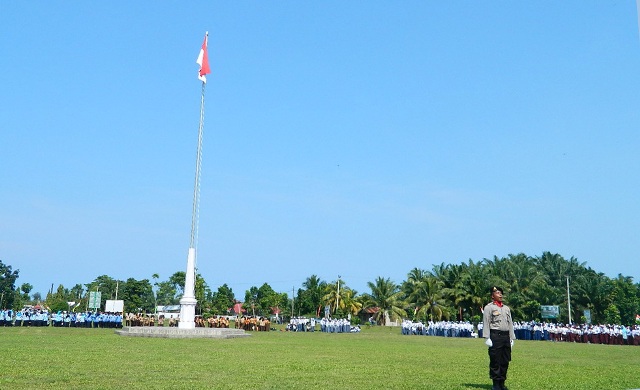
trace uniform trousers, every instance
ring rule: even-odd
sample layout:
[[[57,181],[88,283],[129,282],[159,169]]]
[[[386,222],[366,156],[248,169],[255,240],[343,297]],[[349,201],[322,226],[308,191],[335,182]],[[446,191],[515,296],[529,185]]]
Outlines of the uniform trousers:
[[[488,348],[488,352],[490,360],[489,369],[489,373],[490,379],[494,380],[503,381],[507,379],[507,372],[511,358],[511,349],[509,333],[508,331],[491,330],[490,335],[493,345]]]

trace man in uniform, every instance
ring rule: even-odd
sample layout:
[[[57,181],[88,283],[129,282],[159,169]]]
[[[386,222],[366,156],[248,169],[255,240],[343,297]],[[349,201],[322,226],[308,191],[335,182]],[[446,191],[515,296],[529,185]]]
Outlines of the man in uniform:
[[[492,390],[506,390],[505,381],[507,378],[507,372],[511,358],[511,351],[515,338],[512,318],[510,308],[503,304],[503,289],[493,285],[490,289],[492,302],[486,305],[483,312],[483,335],[486,340],[485,343],[488,347],[488,352],[490,360],[489,369],[489,375],[493,382]]]

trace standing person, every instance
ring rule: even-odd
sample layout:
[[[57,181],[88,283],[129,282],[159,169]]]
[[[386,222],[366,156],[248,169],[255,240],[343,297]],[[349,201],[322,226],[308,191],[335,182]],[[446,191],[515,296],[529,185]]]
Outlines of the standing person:
[[[489,375],[493,382],[492,390],[508,390],[505,386],[505,381],[507,378],[507,372],[511,358],[511,350],[515,340],[515,336],[510,308],[503,303],[503,288],[494,286],[490,288],[492,301],[484,307],[483,316],[483,335],[486,340],[485,343],[488,347],[488,352],[490,360],[489,367]]]

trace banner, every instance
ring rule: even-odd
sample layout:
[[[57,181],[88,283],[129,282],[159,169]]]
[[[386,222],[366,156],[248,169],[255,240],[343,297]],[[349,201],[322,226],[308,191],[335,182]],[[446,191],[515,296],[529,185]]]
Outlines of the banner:
[[[541,319],[558,318],[559,316],[559,306],[540,306],[541,314]]]
[[[124,300],[107,300],[105,304],[105,312],[119,313],[123,313],[124,304]]]
[[[88,307],[92,309],[99,309],[101,306],[101,292],[96,291],[96,292],[93,291],[89,293],[89,298]]]

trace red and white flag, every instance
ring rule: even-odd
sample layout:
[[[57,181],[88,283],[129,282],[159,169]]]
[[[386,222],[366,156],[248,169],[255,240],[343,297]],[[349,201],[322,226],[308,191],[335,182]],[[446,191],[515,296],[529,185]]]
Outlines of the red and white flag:
[[[207,49],[208,37],[208,32],[206,32],[203,43],[196,62],[200,67],[198,74],[198,79],[205,83],[206,83],[206,74],[210,73],[210,69],[209,65]]]

